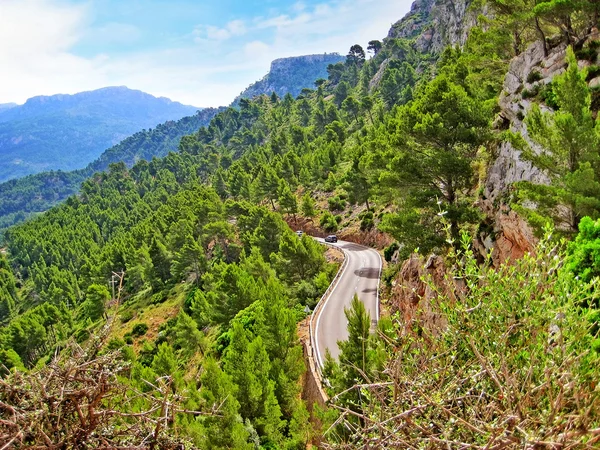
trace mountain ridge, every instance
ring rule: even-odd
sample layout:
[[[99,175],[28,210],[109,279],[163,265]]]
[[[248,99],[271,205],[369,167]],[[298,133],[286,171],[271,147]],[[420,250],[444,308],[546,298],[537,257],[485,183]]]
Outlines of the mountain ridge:
[[[175,120],[194,114],[199,108],[186,105],[139,91],[120,86],[103,88],[71,95],[65,94],[32,97],[23,104],[0,111],[0,153],[3,157],[0,163],[0,181],[48,170],[68,170],[79,169],[100,156],[101,152],[140,130],[149,128],[168,120]]]
[[[271,63],[270,70],[264,77],[250,85],[235,98],[231,105],[238,105],[240,98],[251,98],[257,95],[275,92],[279,97],[283,97],[287,92],[294,97],[299,95],[303,88],[314,88],[314,82],[319,78],[327,78],[327,65],[334,64],[342,61],[346,58],[338,53],[326,53],[322,54],[316,54],[296,56],[275,59]]]

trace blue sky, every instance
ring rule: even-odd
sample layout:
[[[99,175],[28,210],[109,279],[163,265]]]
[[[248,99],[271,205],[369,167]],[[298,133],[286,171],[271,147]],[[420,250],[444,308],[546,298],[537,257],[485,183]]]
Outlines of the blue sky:
[[[123,85],[199,107],[226,105],[246,86],[265,75],[273,58],[334,51],[345,54],[350,46],[356,43],[366,46],[367,40],[384,38],[391,25],[409,11],[412,0],[307,0],[295,2],[245,0],[196,1],[190,0],[0,0],[0,65],[2,76],[0,103],[14,102],[21,103],[31,96],[72,93],[114,85]]]

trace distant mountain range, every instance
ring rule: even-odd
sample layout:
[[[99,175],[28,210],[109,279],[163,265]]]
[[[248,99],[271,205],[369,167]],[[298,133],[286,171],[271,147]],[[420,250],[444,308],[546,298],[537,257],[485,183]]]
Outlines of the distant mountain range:
[[[121,87],[109,87],[71,95],[60,95],[32,97],[24,105],[5,104],[0,106],[0,182],[46,170],[69,170],[81,168],[100,156],[103,151],[142,129],[153,127],[159,123],[192,115],[197,111],[196,107],[183,105],[165,98],[158,98],[140,91]]]
[[[23,221],[32,215],[42,212],[63,201],[70,196],[77,193],[82,182],[96,172],[106,170],[111,163],[122,161],[129,166],[142,159],[150,160],[154,157],[163,157],[170,151],[176,151],[182,136],[194,133],[203,126],[208,125],[210,121],[217,113],[226,108],[206,108],[189,117],[185,117],[177,121],[168,121],[151,129],[140,131],[127,138],[118,144],[104,151],[100,157],[82,169],[70,171],[48,171],[0,183],[0,232],[7,227]]]
[[[61,157],[71,157],[76,162],[71,162],[76,170],[50,170],[18,178],[23,175],[24,164],[10,164],[2,144],[2,127],[12,122],[2,123],[3,119],[25,114],[19,109],[27,107],[34,115],[36,104],[49,111],[58,107],[52,103],[63,101],[64,106],[76,97],[82,100],[97,93],[102,97],[103,93],[114,97],[123,94],[124,98],[138,97],[136,104],[140,104],[139,98],[144,98],[150,102],[155,101],[195,110],[196,108],[185,106],[125,88],[108,88],[69,96],[36,97],[21,107],[11,104],[0,105],[0,155],[4,161],[0,161],[0,181],[13,178],[5,182],[0,182],[0,236],[3,229],[25,220],[30,216],[43,212],[79,191],[80,184],[95,172],[106,170],[109,164],[122,161],[131,167],[137,160],[163,156],[177,149],[181,137],[194,133],[203,126],[207,126],[212,118],[224,108],[208,108],[175,121],[169,120],[159,125],[160,120],[136,128],[131,135],[117,144],[111,143],[104,146],[107,150],[87,159],[78,155],[86,151],[81,140],[74,138],[64,145],[58,144],[55,152]],[[270,72],[259,81],[251,85],[235,99],[232,105],[236,105],[240,98],[250,98],[258,95],[276,92],[281,98],[288,93],[296,97],[304,88],[313,88],[316,79],[328,77],[327,66],[345,59],[338,54],[323,54],[286,58],[273,61]],[[46,130],[49,142],[64,142],[67,138],[63,136],[63,128],[59,126],[51,127],[44,122],[44,117],[40,112],[36,127]],[[114,112],[102,106],[93,115],[99,124],[104,117],[107,124],[104,131],[111,132],[115,129],[110,125]],[[81,104],[63,110],[80,112],[85,108]],[[16,151],[13,159],[25,160],[26,153],[21,154]],[[56,125],[57,119],[51,113],[49,117]],[[2,170],[9,170],[8,175],[2,175]],[[17,147],[26,151],[28,147]],[[68,112],[62,115],[69,118]],[[99,111],[104,111],[105,117]]]
[[[0,112],[13,108],[19,106],[15,103],[6,103],[4,104],[0,104]]]
[[[269,73],[260,80],[252,84],[246,89],[234,100],[233,104],[237,104],[240,98],[251,98],[257,95],[276,93],[280,98],[289,93],[296,98],[304,88],[315,88],[314,83],[318,78],[328,78],[327,66],[345,60],[345,58],[337,53],[328,54],[321,54],[309,55],[277,59],[272,62]]]

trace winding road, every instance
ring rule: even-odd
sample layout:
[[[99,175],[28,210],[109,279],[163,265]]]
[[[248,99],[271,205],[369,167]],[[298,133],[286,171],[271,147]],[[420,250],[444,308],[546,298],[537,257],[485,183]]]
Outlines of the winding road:
[[[344,308],[348,308],[355,293],[363,303],[371,317],[372,327],[376,324],[379,317],[379,298],[378,291],[382,265],[382,261],[378,252],[371,248],[345,241],[340,241],[331,245],[339,248],[345,253],[346,265],[337,281],[333,286],[329,296],[324,298],[323,303],[317,310],[313,319],[314,326],[312,330],[314,339],[314,345],[318,364],[322,369],[325,357],[327,348],[336,360],[340,353],[337,342],[348,339],[347,320],[344,313]],[[323,239],[317,238],[318,242],[324,242]]]

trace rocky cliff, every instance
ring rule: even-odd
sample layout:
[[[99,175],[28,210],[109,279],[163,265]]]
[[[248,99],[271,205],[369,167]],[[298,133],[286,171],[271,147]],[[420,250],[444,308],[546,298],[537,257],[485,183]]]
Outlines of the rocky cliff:
[[[319,54],[277,59],[272,62],[270,70],[268,74],[260,80],[252,84],[245,90],[234,100],[233,104],[237,104],[240,98],[250,98],[264,94],[270,95],[274,91],[280,98],[289,93],[295,97],[301,92],[303,88],[314,88],[314,82],[319,78],[328,78],[327,66],[344,60],[345,58],[337,53],[326,54]]]
[[[507,202],[512,184],[521,181],[532,181],[538,183],[548,183],[548,178],[529,162],[521,159],[520,152],[508,142],[502,142],[498,147],[488,171],[481,207],[488,214],[493,229],[480,240],[484,250],[493,250],[496,262],[511,258],[518,258],[531,249],[535,241],[532,231],[522,219],[509,209]],[[503,89],[499,99],[500,112],[495,123],[496,128],[511,130],[522,135],[535,151],[536,147],[528,138],[527,128],[523,120],[534,101],[540,103],[543,109],[549,109],[537,94],[558,75],[564,72],[566,65],[566,44],[560,44],[550,49],[549,54],[545,56],[542,41],[533,44],[524,52],[512,60],[505,78]],[[600,77],[589,80],[589,84],[592,88],[600,83]],[[591,61],[579,61],[580,67],[592,65]],[[596,33],[587,38],[591,41],[600,39]]]
[[[510,208],[512,183],[521,181],[548,182],[548,178],[528,161],[522,160],[520,152],[508,142],[500,142],[492,155],[483,186],[483,193],[479,206],[487,216],[487,221],[475,242],[476,249],[482,254],[492,251],[493,259],[496,265],[509,259],[517,259],[533,249],[536,242],[534,234],[528,224]],[[509,130],[522,135],[535,150],[535,145],[529,140],[524,119],[534,101],[541,104],[542,109],[550,109],[543,102],[541,92],[554,78],[565,71],[566,45],[556,42],[545,56],[543,42],[537,42],[511,61],[498,102],[499,110],[494,126],[498,131]],[[409,38],[414,40],[417,49],[424,52],[437,53],[449,44],[463,45],[480,12],[469,10],[470,0],[418,0],[413,4],[411,12],[404,18],[392,26],[387,38]],[[427,260],[414,256],[403,264],[390,292],[390,310],[400,312],[405,321],[410,321],[419,310],[424,322],[436,321],[431,315],[428,305],[434,295],[432,290],[423,280],[424,276],[432,278],[434,285],[443,288],[444,262],[438,257],[431,257]],[[589,80],[589,86],[596,89],[600,84],[600,77]],[[587,40],[600,40],[597,32]],[[587,61],[579,61],[582,67],[593,63]]]
[[[415,46],[417,50],[426,53],[439,53],[448,45],[463,45],[466,41],[469,31],[476,23],[477,17],[482,11],[471,9],[473,0],[417,0],[412,5],[411,10],[404,18],[392,25],[387,38],[408,38],[415,39]]]

